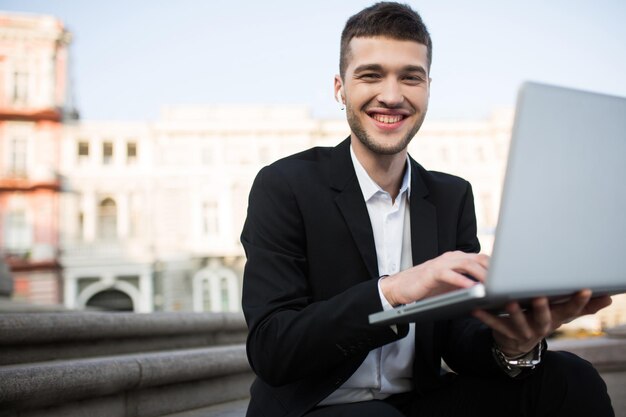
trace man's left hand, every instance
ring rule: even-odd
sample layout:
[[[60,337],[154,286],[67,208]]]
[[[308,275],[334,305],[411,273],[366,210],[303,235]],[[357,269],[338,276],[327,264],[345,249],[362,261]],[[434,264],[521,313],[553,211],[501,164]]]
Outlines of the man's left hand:
[[[532,307],[524,311],[517,302],[512,302],[506,305],[507,316],[495,316],[483,310],[475,310],[472,314],[492,329],[494,341],[502,352],[509,357],[514,357],[530,352],[540,343],[542,339],[549,335],[563,324],[583,315],[593,314],[611,304],[612,300],[609,296],[602,296],[591,299],[592,292],[586,289],[576,293],[571,299],[564,303],[551,305],[546,297],[532,299]]]

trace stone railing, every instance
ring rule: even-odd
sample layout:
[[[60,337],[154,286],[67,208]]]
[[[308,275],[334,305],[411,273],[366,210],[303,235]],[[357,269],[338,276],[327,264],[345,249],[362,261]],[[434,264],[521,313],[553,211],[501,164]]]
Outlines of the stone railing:
[[[240,314],[153,313],[149,314],[106,313],[33,313],[33,314],[0,314],[0,417],[35,416],[92,416],[123,417],[171,416],[246,398],[253,377],[246,359],[244,342],[246,333],[245,322]],[[234,403],[240,408],[238,415],[245,411],[245,400]]]

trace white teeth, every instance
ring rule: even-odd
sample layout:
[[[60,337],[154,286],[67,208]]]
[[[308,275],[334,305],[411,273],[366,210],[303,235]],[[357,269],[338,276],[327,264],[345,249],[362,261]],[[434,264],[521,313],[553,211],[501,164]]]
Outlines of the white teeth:
[[[371,116],[376,120],[376,121],[387,124],[397,123],[401,120],[403,116],[401,115],[389,115],[375,114]]]

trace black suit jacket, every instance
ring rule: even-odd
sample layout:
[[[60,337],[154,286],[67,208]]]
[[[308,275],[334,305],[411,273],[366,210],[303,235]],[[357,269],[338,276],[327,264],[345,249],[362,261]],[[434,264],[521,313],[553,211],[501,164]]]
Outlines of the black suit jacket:
[[[247,219],[241,236],[247,257],[243,288],[243,308],[249,328],[247,351],[250,363],[257,376],[252,388],[248,416],[296,417],[304,414],[346,381],[362,363],[369,351],[406,336],[409,325],[399,326],[399,335],[386,326],[376,326],[368,324],[368,315],[382,309],[377,287],[378,269],[371,223],[351,159],[348,139],[334,148],[314,148],[278,161],[260,171],[251,189]],[[412,255],[414,266],[451,250],[479,252],[472,192],[468,182],[450,175],[427,171],[412,159],[410,207]],[[492,340],[490,330],[476,320],[469,318],[423,323],[416,325],[414,373],[416,395],[425,395],[439,383],[441,356],[455,371],[485,375],[501,374],[490,354]]]

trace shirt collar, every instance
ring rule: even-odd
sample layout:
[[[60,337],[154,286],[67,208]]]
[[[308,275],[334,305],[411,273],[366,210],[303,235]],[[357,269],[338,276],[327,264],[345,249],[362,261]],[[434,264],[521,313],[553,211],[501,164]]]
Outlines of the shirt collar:
[[[372,198],[377,192],[387,193],[380,186],[373,181],[354,153],[352,146],[350,146],[350,152],[352,161],[359,184],[366,202]],[[411,184],[410,180],[411,176],[411,165],[408,156],[407,154],[406,167],[398,196],[406,191],[408,196],[410,196]]]

